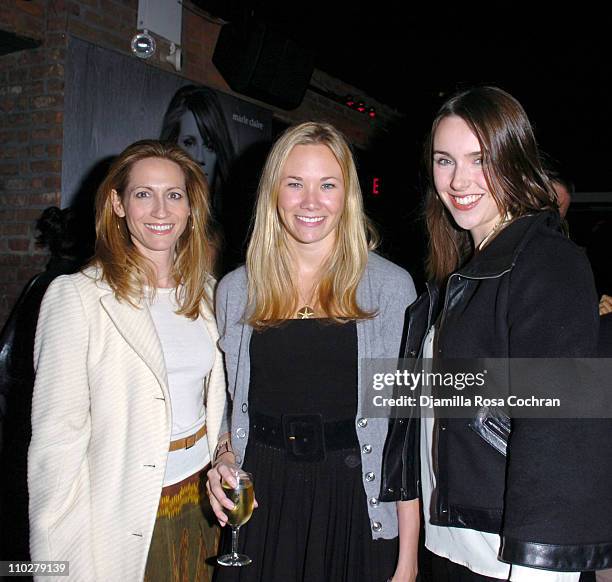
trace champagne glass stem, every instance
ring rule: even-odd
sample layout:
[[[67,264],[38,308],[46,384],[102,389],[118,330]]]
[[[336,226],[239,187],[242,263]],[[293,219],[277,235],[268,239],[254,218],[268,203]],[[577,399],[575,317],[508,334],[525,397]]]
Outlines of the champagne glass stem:
[[[238,532],[240,528],[240,526],[231,526],[232,535],[231,548],[232,557],[235,559],[238,559]]]

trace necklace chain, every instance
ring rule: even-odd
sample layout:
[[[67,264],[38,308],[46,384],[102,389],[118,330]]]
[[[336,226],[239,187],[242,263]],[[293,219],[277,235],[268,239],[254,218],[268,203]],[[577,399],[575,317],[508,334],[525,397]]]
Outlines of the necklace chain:
[[[482,249],[489,240],[501,227],[509,222],[511,218],[506,212],[489,232],[485,236],[477,246],[478,250],[482,250]]]
[[[306,300],[304,305],[297,311],[297,317],[300,319],[309,319],[315,316],[315,312],[314,307],[311,306],[317,289],[317,285],[315,285],[312,290],[310,294],[309,300]]]

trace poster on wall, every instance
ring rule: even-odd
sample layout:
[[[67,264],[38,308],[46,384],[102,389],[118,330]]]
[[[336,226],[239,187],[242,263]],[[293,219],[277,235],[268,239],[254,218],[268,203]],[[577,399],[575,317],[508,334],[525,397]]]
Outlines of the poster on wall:
[[[141,139],[162,139],[176,142],[198,162],[208,178],[214,215],[225,243],[226,268],[237,262],[242,255],[259,173],[272,136],[272,111],[202,85],[194,85],[184,78],[156,68],[133,57],[102,48],[76,38],[69,38],[66,74],[62,178],[62,207],[71,206],[90,211],[93,218],[93,200],[96,188],[103,178],[112,159],[131,143]]]

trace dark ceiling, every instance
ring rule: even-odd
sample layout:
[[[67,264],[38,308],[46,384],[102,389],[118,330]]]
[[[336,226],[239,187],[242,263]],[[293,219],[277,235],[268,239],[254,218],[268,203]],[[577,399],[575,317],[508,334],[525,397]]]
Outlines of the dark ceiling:
[[[262,19],[314,52],[317,67],[359,88],[376,99],[396,108],[406,116],[405,130],[409,132],[408,140],[420,141],[442,98],[458,88],[474,84],[491,83],[508,90],[522,102],[534,125],[541,147],[556,161],[582,192],[612,191],[612,151],[611,76],[612,39],[607,18],[603,13],[589,13],[586,8],[562,13],[558,5],[543,17],[508,3],[484,12],[472,3],[449,8],[434,2],[429,9],[401,2],[375,1],[368,4],[327,1],[270,3],[261,1],[197,0],[196,4],[214,15],[233,22],[251,17]]]

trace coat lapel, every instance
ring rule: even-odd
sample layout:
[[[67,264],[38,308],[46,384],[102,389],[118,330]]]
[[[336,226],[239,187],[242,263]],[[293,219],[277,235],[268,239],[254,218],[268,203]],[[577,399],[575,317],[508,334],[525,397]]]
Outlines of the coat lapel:
[[[202,301],[201,308],[202,317],[210,337],[215,347],[215,359],[211,370],[206,379],[206,393],[205,397],[206,409],[206,421],[208,428],[208,443],[211,460],[214,456],[214,452],[218,441],[218,437],[225,409],[226,395],[226,384],[223,357],[218,346],[219,336],[218,330],[214,316],[211,310],[204,300]]]
[[[208,332],[210,335],[212,342],[216,345],[219,339],[218,329],[216,323],[215,317],[212,312],[209,306],[207,305],[205,300],[202,300],[201,305],[201,311],[204,322]]]
[[[103,296],[100,300],[103,307],[118,330],[125,340],[149,367],[165,391],[167,390],[167,376],[161,344],[149,312],[146,307],[136,308],[126,302],[119,302],[112,293]]]

